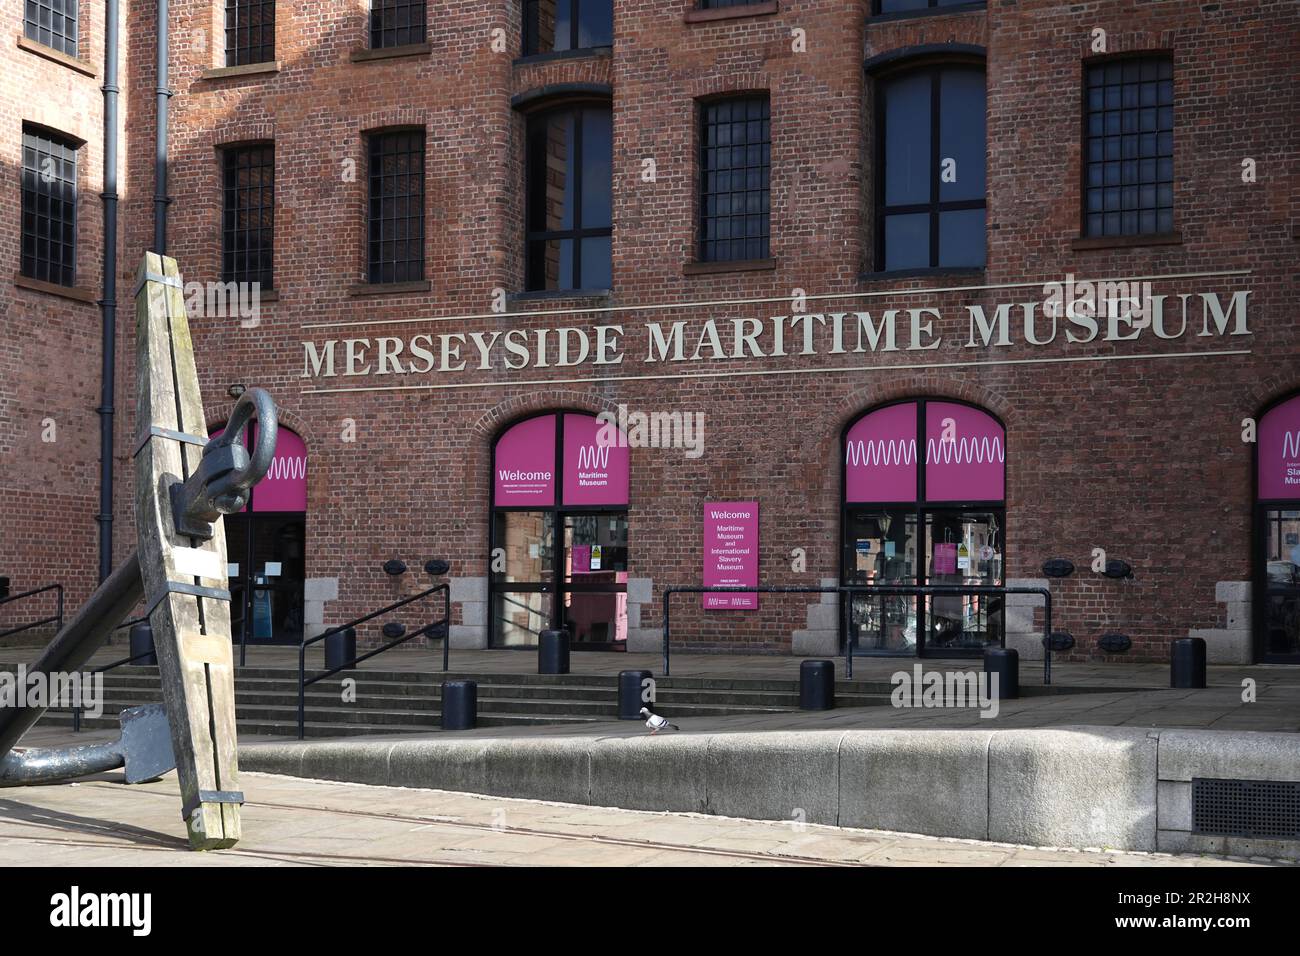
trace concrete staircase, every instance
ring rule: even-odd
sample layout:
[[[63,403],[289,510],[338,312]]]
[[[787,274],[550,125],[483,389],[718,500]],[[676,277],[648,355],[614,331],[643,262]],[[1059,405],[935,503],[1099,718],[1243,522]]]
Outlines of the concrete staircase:
[[[482,728],[545,724],[580,724],[617,719],[616,676],[504,674],[381,671],[366,669],[338,675],[307,687],[305,734],[310,737],[324,737],[425,732],[440,729],[440,683],[446,679],[471,679],[478,682],[478,725]],[[694,717],[773,714],[798,710],[797,681],[699,678],[657,678],[655,711],[679,722]],[[298,672],[287,669],[247,667],[236,670],[237,721],[241,732],[255,735],[296,736]],[[104,674],[104,708],[100,718],[82,718],[83,729],[116,728],[121,709],[162,700],[157,668],[125,666]],[[837,707],[888,705],[889,685],[885,682],[838,681]],[[71,726],[71,711],[61,710],[46,713],[40,726]],[[342,679],[349,676],[356,681],[352,700],[344,702]]]

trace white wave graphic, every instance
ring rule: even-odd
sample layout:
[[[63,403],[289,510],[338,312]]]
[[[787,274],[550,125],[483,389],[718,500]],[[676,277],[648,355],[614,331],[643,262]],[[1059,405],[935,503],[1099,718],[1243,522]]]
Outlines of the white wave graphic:
[[[1282,446],[1282,458],[1285,459],[1300,457],[1300,430],[1293,432],[1284,432]]]
[[[592,470],[608,468],[609,447],[603,446],[581,445],[578,450],[577,461],[577,467],[581,469]]]
[[[1005,453],[1000,436],[985,437],[950,441],[927,440],[926,464],[978,464],[1004,461]],[[877,440],[849,441],[846,446],[846,464],[851,467],[886,467],[912,464],[916,457],[916,440]]]
[[[305,456],[297,456],[293,457],[275,457],[272,462],[266,476],[267,480],[305,480],[307,464]]]
[[[847,441],[846,454],[846,464],[852,467],[869,467],[909,465],[914,462],[916,455],[916,440],[874,440]]]
[[[980,438],[962,439],[958,441],[937,441],[931,438],[927,442],[927,464],[964,464],[1004,462],[1004,450],[1000,436],[984,436]]]

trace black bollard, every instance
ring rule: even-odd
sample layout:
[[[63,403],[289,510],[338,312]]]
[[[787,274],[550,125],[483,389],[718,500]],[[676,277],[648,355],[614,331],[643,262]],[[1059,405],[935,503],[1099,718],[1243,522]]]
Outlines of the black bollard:
[[[1171,648],[1171,688],[1201,689],[1206,688],[1206,642],[1200,638],[1186,638],[1173,640]]]
[[[827,660],[806,660],[800,663],[800,677],[799,706],[801,710],[829,710],[835,708],[835,683],[834,662]]]
[[[354,659],[356,658],[356,632],[354,628],[348,628],[330,635],[325,640],[325,670],[332,670],[336,668],[355,669]]]
[[[444,730],[459,730],[474,729],[477,724],[477,682],[472,680],[453,680],[443,682],[441,686],[441,725]]]
[[[621,670],[618,676],[618,719],[623,720],[640,719],[640,709],[649,705],[642,696],[646,681],[652,678],[652,672],[645,670]]]
[[[152,627],[147,621],[132,626],[129,631],[129,656],[134,659],[139,655],[148,655],[132,662],[136,666],[157,666],[157,658],[154,652],[154,641]]]
[[[997,686],[996,695],[997,699],[1019,699],[1019,658],[1017,650],[1008,648],[989,648],[984,651],[984,670],[990,681],[989,694],[994,695],[991,683],[992,675],[997,674]]]
[[[570,669],[570,639],[567,630],[544,630],[540,633],[538,649],[538,674],[568,674]]]

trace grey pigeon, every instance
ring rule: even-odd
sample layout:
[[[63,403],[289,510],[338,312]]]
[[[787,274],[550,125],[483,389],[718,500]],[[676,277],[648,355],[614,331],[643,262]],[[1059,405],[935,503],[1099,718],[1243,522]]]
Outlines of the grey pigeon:
[[[655,714],[648,710],[648,708],[642,707],[640,710],[640,715],[646,718],[645,724],[650,730],[652,735],[657,733],[665,728],[670,728],[675,731],[680,731],[680,727],[671,723],[664,717]]]

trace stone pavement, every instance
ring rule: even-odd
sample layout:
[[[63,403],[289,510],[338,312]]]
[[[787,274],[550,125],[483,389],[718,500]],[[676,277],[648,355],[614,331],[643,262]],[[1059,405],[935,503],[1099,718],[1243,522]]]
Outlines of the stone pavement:
[[[178,818],[179,797],[174,773],[155,783],[127,787],[116,772],[75,784],[0,790],[0,866],[392,866],[396,865],[651,866],[1042,866],[1137,867],[1286,865],[1267,860],[1113,852],[1054,850],[811,825],[586,807],[466,794],[326,782],[252,773],[240,775],[246,798],[243,842],[233,850],[202,854],[189,851]]]

